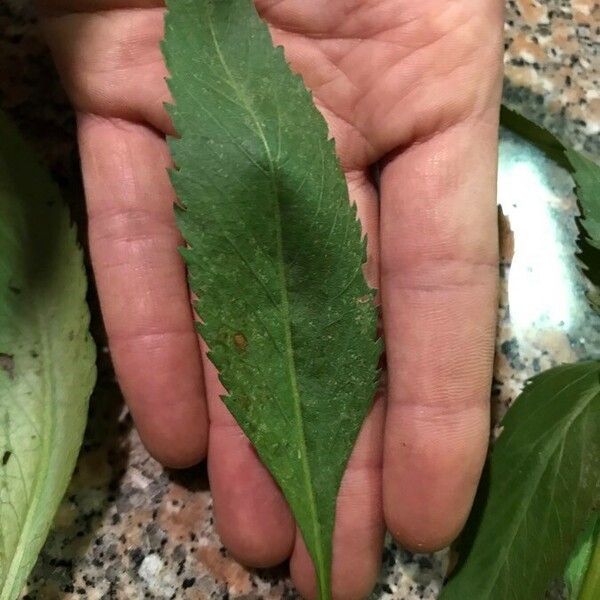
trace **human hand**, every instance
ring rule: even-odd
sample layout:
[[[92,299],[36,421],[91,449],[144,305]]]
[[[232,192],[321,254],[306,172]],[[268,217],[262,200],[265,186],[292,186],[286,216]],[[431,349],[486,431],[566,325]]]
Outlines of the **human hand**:
[[[269,23],[275,43],[281,43],[294,70],[302,74],[330,128],[369,243],[368,279],[380,289],[388,369],[386,394],[376,400],[355,447],[340,489],[334,539],[333,586],[336,599],[364,598],[377,576],[385,524],[402,544],[421,551],[442,547],[456,537],[470,508],[487,446],[489,415],[488,408],[496,308],[497,250],[495,191],[498,106],[501,80],[502,1],[486,0],[258,0],[258,10]],[[198,344],[172,208],[174,197],[166,172],[170,160],[163,136],[175,133],[162,104],[170,98],[164,80],[166,72],[158,44],[163,32],[163,8],[160,0],[44,0],[42,22],[67,90],[78,113],[79,138],[88,211],[90,249],[110,347],[119,380],[141,436],[151,453],[168,466],[188,466],[207,456],[219,534],[233,555],[249,565],[268,566],[290,558],[292,577],[301,594],[310,597],[316,592],[312,564],[283,497],[221,401],[217,376]],[[368,172],[375,163],[381,168],[378,191]]]

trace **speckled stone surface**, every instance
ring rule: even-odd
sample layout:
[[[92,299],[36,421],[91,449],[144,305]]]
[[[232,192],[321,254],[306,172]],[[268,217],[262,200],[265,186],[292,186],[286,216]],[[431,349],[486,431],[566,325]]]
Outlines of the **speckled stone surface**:
[[[594,0],[508,0],[505,31],[505,100],[532,119],[546,126],[576,147],[586,149],[590,154],[600,155],[600,1]]]
[[[93,398],[88,431],[77,469],[50,536],[29,581],[23,600],[76,599],[226,599],[247,600],[297,598],[284,569],[260,572],[247,570],[230,558],[214,532],[210,491],[203,467],[181,472],[166,472],[144,452],[114,383],[106,354],[100,360],[101,383]],[[500,219],[502,244],[500,309],[492,409],[495,422],[502,416],[529,376],[556,364],[600,355],[600,324],[582,300],[586,285],[573,259],[577,208],[570,178],[509,133],[502,133],[499,200],[505,216]],[[507,1],[505,101],[557,133],[574,145],[600,157],[600,3],[593,0],[511,0]],[[80,193],[72,117],[34,23],[0,6],[0,104],[12,114],[49,163],[58,179],[78,198]],[[446,551],[433,555],[411,555],[388,541],[384,552],[382,574],[372,599],[433,600],[438,595],[447,561]],[[533,235],[529,226],[533,219],[542,224]],[[103,338],[97,317],[94,331],[97,339]]]

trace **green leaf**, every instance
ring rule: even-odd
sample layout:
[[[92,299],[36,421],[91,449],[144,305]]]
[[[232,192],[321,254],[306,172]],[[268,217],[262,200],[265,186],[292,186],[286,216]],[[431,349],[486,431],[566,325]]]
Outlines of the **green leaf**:
[[[372,292],[362,276],[366,252],[355,210],[349,203],[346,184],[324,122],[300,78],[290,72],[280,48],[274,49],[266,25],[260,20],[250,0],[180,0],[168,2],[164,48],[175,105],[170,112],[181,139],[170,141],[176,169],[171,176],[182,207],[177,220],[189,248],[184,251],[192,290],[198,296],[197,311],[203,323],[199,328],[229,395],[223,399],[280,486],[296,518],[317,571],[321,599],[330,598],[331,543],[336,498],[344,468],[375,391],[380,344],[376,340],[376,314]]]
[[[503,126],[537,146],[541,150],[550,158],[564,168],[570,171],[572,170],[570,163],[565,154],[565,147],[559,139],[546,129],[529,120],[524,116],[514,111],[503,105],[501,109],[500,121]]]
[[[525,389],[503,420],[503,431],[491,454],[486,474],[478,492],[476,504],[458,547],[460,563],[440,597],[444,600],[463,600],[469,598],[480,600],[530,600],[542,598],[551,579],[562,573],[573,545],[591,515],[600,505],[600,363],[582,363],[553,369],[535,378]]]
[[[582,214],[578,222],[581,234],[579,243],[580,253],[584,273],[595,287],[588,295],[591,304],[600,312],[600,166],[580,153],[567,147],[553,134],[503,105],[501,112],[501,124],[505,127],[539,147],[550,158],[570,173],[575,181],[577,194]]]
[[[570,600],[578,600],[587,573],[593,570],[592,558],[595,550],[600,544],[600,517],[596,512],[589,524],[577,540],[575,550],[569,558],[565,573],[565,582],[566,582]],[[597,590],[596,598],[600,598],[600,586]],[[598,560],[600,560],[600,551],[598,554]]]
[[[81,254],[67,210],[48,174],[35,159],[6,117],[0,113],[0,600],[12,600],[17,598],[44,542],[73,470],[85,427],[88,401],[95,377],[94,349],[88,330],[89,315],[85,302],[86,283]]]
[[[597,528],[595,531],[595,540],[594,538],[592,553],[589,560],[589,564],[583,580],[581,586],[578,600],[598,600],[600,597],[600,533]]]

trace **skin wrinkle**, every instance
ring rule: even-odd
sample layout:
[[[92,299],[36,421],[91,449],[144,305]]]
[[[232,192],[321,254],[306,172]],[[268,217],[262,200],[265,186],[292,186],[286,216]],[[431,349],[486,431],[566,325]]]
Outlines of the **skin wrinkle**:
[[[402,20],[399,10],[405,9],[406,5],[401,4],[396,0],[383,1],[379,0],[370,1],[356,0],[352,3],[350,9],[336,13],[323,24],[323,19],[311,18],[309,17],[301,21],[300,25],[292,25],[290,20],[279,20],[275,14],[276,10],[285,0],[272,3],[257,1],[258,10],[264,18],[277,27],[291,33],[304,33],[306,37],[333,40],[357,39],[372,37],[385,30],[389,19],[376,16],[374,8],[379,7],[393,13],[395,22],[401,27],[407,28],[411,23],[419,21],[421,17],[417,14]],[[377,27],[373,30],[369,29],[362,17],[361,10],[365,13],[367,17],[375,21],[376,26],[381,26],[383,30]],[[343,33],[348,21],[350,25],[350,32]],[[316,28],[321,25],[321,29]]]
[[[154,27],[154,24],[162,24],[163,8],[139,11],[134,23],[129,19],[121,19],[123,12],[126,16],[132,11],[120,9],[114,9],[104,12],[95,12],[91,15],[84,13],[69,13],[58,16],[54,16],[45,20],[45,26],[58,32],[70,29],[76,30],[78,34],[78,39],[85,43],[86,39],[86,34],[84,24],[88,24],[89,29],[94,29],[96,25],[92,19],[101,19],[107,21],[111,27],[114,21],[124,21],[127,25],[119,30],[110,53],[98,54],[81,53],[77,68],[81,69],[90,74],[99,75],[107,75],[153,65],[160,63],[163,67],[163,58],[157,43],[163,38],[163,26]],[[145,29],[148,23],[153,26],[151,32]],[[115,37],[115,32],[111,30],[111,36]],[[162,67],[166,76],[167,70]]]
[[[346,58],[350,67],[354,67],[356,60],[350,60],[350,55],[359,54],[360,44],[354,46],[347,52],[343,52],[340,56],[333,58],[319,46],[321,53],[352,85],[355,93],[344,113],[334,109],[321,96],[317,101],[319,106],[324,107],[337,117],[355,129],[361,138],[376,150],[369,154],[369,161],[374,163],[396,147],[418,143],[421,137],[437,135],[454,124],[458,120],[471,118],[479,112],[460,101],[461,116],[456,114],[456,109],[450,110],[448,115],[437,126],[431,127],[430,121],[426,121],[428,125],[427,133],[410,130],[402,134],[402,141],[397,140],[384,147],[373,142],[373,134],[367,135],[363,131],[377,131],[377,127],[373,127],[370,108],[382,92],[381,85],[370,85],[369,81],[357,83],[344,69],[342,64]],[[455,46],[462,47],[464,35],[462,30],[466,28],[470,31],[478,29],[470,25],[476,16],[469,15],[466,21],[460,25],[458,29],[448,28],[426,43],[418,44],[409,52],[403,56],[397,56],[393,62],[386,66],[384,71],[377,70],[377,81],[382,82],[395,68],[405,69],[405,61],[413,55],[418,55],[420,50],[431,53],[432,47],[442,42],[451,34],[461,41]],[[413,85],[404,85],[407,95],[398,97],[396,103],[389,106],[386,113],[377,117],[378,123],[389,123],[389,114],[403,114],[405,102],[413,96],[423,96]],[[457,69],[470,68],[469,62],[465,65],[466,57],[460,56],[455,58],[452,67],[446,71],[437,73],[437,76],[451,78]],[[323,82],[310,81],[316,94],[322,93],[325,85],[335,82],[335,77]],[[466,45],[471,48],[470,60],[477,58],[480,50],[478,43],[470,43]],[[449,54],[440,52],[444,56]],[[417,72],[416,77],[421,75]]]
[[[159,42],[163,34],[163,9],[135,11],[134,23],[128,23],[131,19],[128,11],[115,10],[104,13],[80,13],[50,18],[43,21],[42,28],[52,43],[52,48],[65,86],[76,109],[80,112],[125,122],[147,123],[152,127],[167,133],[174,133],[171,123],[163,108],[163,103],[171,99],[164,78],[167,73],[160,53]],[[98,51],[108,45],[110,52]],[[74,53],[77,57],[76,61],[70,60]],[[131,66],[127,63],[136,57]],[[141,93],[140,82],[145,92]],[[138,84],[133,88],[133,81]]]
[[[166,215],[161,211],[153,210],[149,210],[142,207],[138,208],[133,207],[120,209],[115,209],[114,207],[104,208],[100,207],[88,213],[88,225],[91,221],[93,229],[104,229],[101,227],[96,227],[98,220],[101,226],[106,224],[106,233],[102,233],[98,232],[98,239],[110,238],[114,230],[114,225],[122,225],[123,229],[130,230],[132,225],[139,224],[139,230],[146,230],[146,224],[157,225],[166,232],[173,233],[180,237],[179,233],[173,225],[171,215]]]

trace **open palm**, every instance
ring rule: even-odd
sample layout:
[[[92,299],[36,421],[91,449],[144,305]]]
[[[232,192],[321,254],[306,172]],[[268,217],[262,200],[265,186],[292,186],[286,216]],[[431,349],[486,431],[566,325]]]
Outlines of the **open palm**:
[[[387,359],[387,385],[365,423],[341,485],[334,538],[333,588],[336,599],[364,598],[377,576],[385,524],[401,543],[421,551],[447,545],[460,530],[471,505],[487,446],[489,414],[488,404],[495,324],[497,265],[495,183],[497,118],[501,78],[502,1],[498,0],[256,0],[257,7],[295,71],[300,73],[327,121],[369,244],[368,278],[380,289]],[[310,598],[315,592],[313,567],[283,496],[218,397],[223,391],[196,335],[172,207],[174,196],[165,170],[170,161],[164,137],[174,131],[162,103],[169,99],[159,42],[163,34],[164,8],[159,0],[43,0],[42,21],[66,88],[78,113],[79,137],[89,219],[90,251],[116,372],[141,436],[151,453],[168,466],[188,466],[207,456],[218,528],[225,546],[245,564],[268,567],[291,557],[291,573],[300,592]]]

